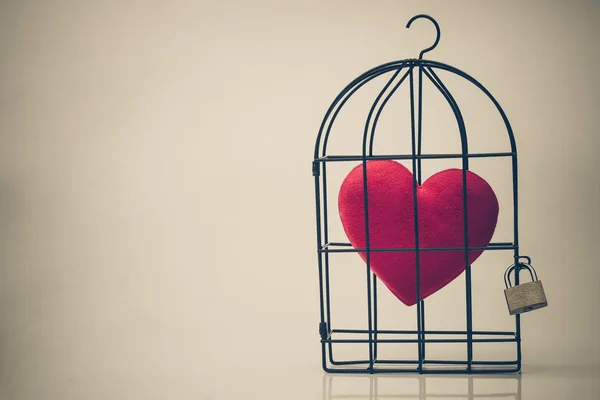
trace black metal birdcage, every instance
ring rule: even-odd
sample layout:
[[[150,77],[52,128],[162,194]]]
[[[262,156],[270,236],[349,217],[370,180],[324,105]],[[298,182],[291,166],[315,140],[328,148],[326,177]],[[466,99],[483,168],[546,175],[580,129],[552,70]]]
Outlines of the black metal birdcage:
[[[478,331],[473,329],[473,302],[471,274],[468,252],[473,249],[468,246],[468,227],[465,222],[465,246],[449,249],[419,248],[417,235],[415,248],[376,249],[370,247],[368,229],[367,162],[371,160],[403,160],[411,163],[414,177],[414,189],[421,183],[421,162],[431,159],[452,159],[461,161],[463,174],[464,219],[468,218],[466,203],[466,174],[471,159],[507,158],[512,161],[513,238],[510,242],[492,242],[483,250],[512,252],[511,260],[518,266],[522,257],[519,252],[517,148],[510,123],[500,104],[482,84],[466,73],[452,66],[440,62],[423,59],[423,55],[436,47],[440,39],[440,31],[437,22],[431,16],[420,14],[409,20],[407,28],[417,19],[427,19],[435,25],[437,36],[434,44],[420,53],[418,58],[391,62],[375,67],[356,78],[339,93],[325,114],[317,137],[312,165],[315,185],[316,205],[317,246],[320,298],[320,318],[319,331],[321,343],[323,369],[328,372],[355,373],[402,372],[425,373],[470,373],[519,372],[521,368],[521,336],[520,315],[514,316],[514,331]],[[419,252],[439,250],[465,251],[465,305],[466,325],[464,330],[426,330],[425,302],[419,295]],[[370,267],[370,254],[375,251],[410,251],[415,253],[417,285],[416,330],[383,330],[378,328],[378,279]],[[349,242],[330,242],[328,205],[327,168],[329,163],[362,162],[364,179],[364,196],[366,249],[355,249]],[[438,71],[447,71],[473,84],[492,102],[503,120],[510,143],[510,151],[475,153],[469,151],[466,129],[461,111],[453,96],[438,75]],[[353,253],[366,252],[367,329],[349,329],[331,326],[331,313],[330,284],[333,253]],[[336,118],[351,97],[360,89],[376,78],[388,74],[392,76],[376,97],[369,110],[362,139],[362,150],[354,155],[329,154],[327,145]],[[460,135],[461,152],[454,154],[427,154],[422,151],[422,84],[427,79],[443,96],[454,114]],[[409,84],[411,154],[374,154],[373,146],[377,123],[384,107],[403,83]],[[516,348],[516,357],[505,360],[480,360],[473,357],[473,343],[512,343]],[[428,343],[463,343],[466,347],[466,359],[454,360],[429,359],[425,354]],[[418,357],[414,359],[384,359],[378,356],[378,346],[383,343],[396,343],[417,346]],[[342,342],[368,347],[368,358],[342,361],[335,358],[335,347]],[[519,284],[519,266],[515,271],[515,285]],[[415,217],[415,226],[418,234],[418,218]]]

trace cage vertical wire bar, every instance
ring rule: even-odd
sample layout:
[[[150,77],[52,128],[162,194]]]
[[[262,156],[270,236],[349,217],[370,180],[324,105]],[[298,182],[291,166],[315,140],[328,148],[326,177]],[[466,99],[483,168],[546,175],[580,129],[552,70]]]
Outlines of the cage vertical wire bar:
[[[372,271],[373,293],[373,330],[374,328],[373,336],[374,342],[373,346],[374,346],[373,356],[374,358],[373,363],[377,363],[378,353],[378,309],[377,300],[378,302],[377,295],[377,276]]]
[[[415,278],[416,288],[416,302],[417,324],[418,350],[418,362],[417,369],[419,373],[422,373],[423,367],[423,342],[421,321],[422,319],[420,281],[420,262],[419,239],[418,197],[417,192],[417,176],[416,172],[417,164],[416,149],[415,116],[414,93],[414,81],[412,69],[411,70],[409,82],[410,104],[411,148],[413,175],[412,187],[413,195],[414,231],[415,262],[416,280]]]
[[[328,208],[327,183],[327,165],[323,164],[322,168],[323,202],[323,224],[324,230],[323,234],[325,243],[329,242]],[[329,257],[329,253],[324,253],[324,267],[325,275],[326,311],[327,325],[329,328],[332,324],[331,319],[331,306],[330,283]],[[328,343],[328,351],[330,362],[334,363],[332,344]]]
[[[472,309],[471,273],[471,266],[469,260],[469,249],[468,226],[468,203],[467,188],[468,153],[464,153],[462,161],[463,193],[463,206],[464,228],[465,261],[466,301],[467,349],[467,372],[470,372],[472,367],[473,349]]]
[[[387,103],[392,97],[410,73],[412,68],[408,68],[410,69],[402,76],[385,97],[380,106],[376,107],[378,99],[373,105],[372,110],[377,109],[369,133],[369,148],[368,152],[370,158],[373,155],[375,131],[381,114]],[[372,272],[373,292],[373,296],[372,300],[373,304],[373,324],[374,332],[373,336],[374,342],[374,349],[373,353],[374,357],[374,363],[377,362],[378,354],[378,327],[377,282],[377,276]],[[383,94],[387,90],[392,82],[397,78],[406,64],[402,64],[400,67],[384,87],[380,94]],[[367,120],[367,125],[368,127],[369,120]]]
[[[467,177],[467,172],[469,168],[469,162],[468,141],[466,131],[466,127],[459,107],[455,100],[437,74],[430,68],[425,67],[425,73],[428,78],[445,98],[449,104],[454,114],[458,124],[461,141],[462,165],[463,203],[464,240],[465,268],[465,297],[466,319],[467,345],[467,372],[471,372],[473,355],[472,301],[471,282],[471,268],[469,260],[468,226]]]
[[[433,46],[421,52],[419,60],[412,59],[392,62],[380,65],[362,74],[343,89],[330,106],[322,122],[317,139],[313,169],[317,210],[317,237],[321,315],[320,331],[322,347],[323,369],[329,372],[371,372],[469,373],[518,372],[521,366],[520,319],[515,315],[515,332],[493,331],[473,331],[472,322],[469,317],[472,306],[469,254],[473,250],[512,250],[518,266],[519,251],[518,232],[517,161],[515,140],[509,121],[499,104],[486,88],[466,73],[448,65],[430,60],[422,60],[422,55],[435,47],[439,39],[439,28],[431,16],[415,16],[411,21],[420,17],[430,19],[436,27],[438,35]],[[369,230],[368,211],[367,162],[376,159],[411,160],[413,164],[413,174],[417,176],[413,191],[420,182],[421,160],[426,159],[445,159],[460,158],[463,165],[463,210],[467,213],[466,194],[467,185],[466,174],[471,157],[511,157],[513,165],[513,183],[514,237],[512,243],[491,243],[483,248],[470,248],[468,241],[468,215],[465,219],[465,245],[457,248],[422,249],[417,245],[412,249],[377,249],[368,242],[365,249],[355,249],[348,243],[330,242],[328,221],[321,221],[328,218],[326,207],[327,198],[326,167],[327,162],[362,161],[365,219],[365,229]],[[417,330],[388,331],[379,329],[377,323],[377,278],[371,270],[370,259],[373,252],[386,251],[449,251],[462,250],[465,255],[465,278],[467,302],[467,329],[463,331],[426,331],[425,324],[424,301],[417,302]],[[381,104],[379,103],[385,90],[380,93],[370,112],[363,136],[363,150],[361,156],[340,156],[327,154],[327,144],[334,121],[350,97],[366,84],[381,75],[392,71],[395,79],[404,66],[409,66],[411,85],[411,133],[412,147],[410,155],[373,155],[373,143],[376,125],[387,102],[402,82],[397,83]],[[435,69],[444,70],[462,77],[476,86],[492,101],[504,121],[511,144],[511,152],[470,154],[466,146],[466,132],[460,111],[453,97],[435,73]],[[329,252],[365,252],[367,256],[367,282],[368,330],[336,329],[326,324],[331,321],[330,294],[328,286],[330,270]],[[422,133],[422,74],[427,77],[447,100],[457,120],[463,146],[461,154],[422,154],[420,141]],[[515,342],[517,346],[517,360],[487,361],[473,360],[472,354],[468,355],[466,362],[451,360],[447,361],[426,359],[424,350],[427,343],[466,343],[469,350],[477,342],[495,343]],[[415,343],[421,353],[417,360],[380,360],[390,364],[413,363],[418,366],[416,370],[399,368],[383,369],[376,368],[378,343]],[[369,360],[353,360],[334,362],[333,357],[333,343],[366,343],[369,347]],[[417,112],[418,125],[415,139],[414,81],[413,69],[417,65],[419,69]],[[352,365],[367,364],[366,370],[350,368],[328,368],[325,350],[326,344],[329,348],[329,358],[333,365]],[[422,368],[424,364],[467,366],[450,370],[431,370]],[[427,339],[426,334],[450,335],[455,334],[465,335],[466,339]],[[347,333],[367,334],[367,339],[337,339],[336,335]],[[376,114],[371,127],[368,156],[366,150],[367,129],[376,109]],[[415,335],[418,339],[387,339],[388,335]],[[494,370],[473,369],[472,366],[495,366]],[[321,194],[324,199],[323,211],[319,210]],[[484,335],[491,338],[474,338],[473,335]],[[319,183],[320,179],[324,188],[321,193]],[[515,271],[515,278],[518,279],[519,267]],[[387,90],[393,79],[386,86]],[[366,239],[370,241],[368,233]]]
[[[419,63],[418,70],[419,71],[418,78],[418,110],[417,123],[418,121],[417,130],[417,154],[419,157],[422,153],[422,99],[423,95],[422,84],[423,76],[422,67]],[[424,360],[426,358],[425,334],[422,332],[426,330],[425,323],[425,301],[417,299],[421,310],[420,316],[421,338],[421,356]],[[422,184],[422,159],[418,157],[416,169],[417,177],[418,186]]]
[[[371,277],[372,273],[371,268],[371,256],[370,233],[368,202],[367,157],[367,140],[369,135],[371,123],[375,111],[381,99],[392,83],[400,73],[400,69],[398,69],[387,82],[376,98],[370,109],[365,125],[362,144],[363,166],[363,184],[365,224],[367,278],[367,296],[368,318],[369,352],[369,372],[373,372],[375,360],[374,355],[375,351],[374,349],[375,343],[373,340],[374,328],[373,330],[374,311],[372,307],[373,300],[372,298]]]
[[[319,170],[320,164],[316,160],[313,164],[313,173],[315,185],[316,213],[316,220],[317,232],[316,236],[318,260],[318,269],[319,273],[318,278],[319,282],[320,302],[320,314],[319,333],[322,340],[326,338],[326,330],[325,313],[323,305],[324,303],[323,280],[323,261],[322,263],[323,255],[319,250],[323,247],[321,233],[320,190]],[[322,366],[324,370],[328,370],[326,357],[325,356],[325,343],[322,343]]]
[[[468,140],[466,132],[466,127],[459,107],[455,100],[441,80],[433,70],[428,69],[431,74],[430,78],[432,82],[435,80],[435,85],[448,101],[454,113],[458,123],[461,137],[462,149],[462,173],[463,195],[464,248],[465,264],[465,285],[466,317],[467,341],[467,372],[471,372],[473,357],[473,342],[472,301],[471,278],[471,267],[469,259],[468,220],[468,196],[467,171],[469,170],[468,145]]]
[[[372,107],[372,111],[377,108],[369,133],[369,148],[368,152],[369,157],[372,157],[374,144],[375,131],[382,111],[387,103],[409,74],[408,71],[394,86],[387,95],[379,107],[377,107],[378,97]],[[372,295],[373,317],[373,337],[374,341],[373,346],[373,362],[376,362],[378,355],[378,327],[377,282],[377,276],[373,273],[371,273],[373,297]],[[388,89],[391,84],[397,77],[405,66],[403,64],[392,76],[381,92],[381,96]],[[371,114],[369,114],[365,129],[368,129],[369,121],[370,123]]]
[[[516,268],[515,269],[515,285],[519,285],[520,281],[519,278],[520,266],[518,262],[520,257],[519,252],[518,219],[518,203],[517,199],[518,191],[518,175],[517,156],[516,147],[513,152],[512,162],[513,174],[513,193],[514,203],[513,207],[514,219],[514,243],[515,247],[514,256]],[[517,370],[521,369],[522,356],[521,341],[521,324],[520,315],[515,315],[515,326],[517,342],[516,344],[517,348]]]

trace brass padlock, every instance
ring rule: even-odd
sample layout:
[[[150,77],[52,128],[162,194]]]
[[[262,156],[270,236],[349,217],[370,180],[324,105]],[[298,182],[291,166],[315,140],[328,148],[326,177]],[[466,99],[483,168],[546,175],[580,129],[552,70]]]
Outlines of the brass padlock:
[[[516,262],[517,268],[514,263],[505,272],[504,277],[506,289],[505,290],[505,296],[510,315],[520,314],[542,308],[547,306],[547,301],[543,287],[542,282],[538,280],[537,274],[534,268],[532,267],[530,257],[523,256],[518,259],[525,258],[527,263]],[[521,269],[525,269],[529,271],[532,281],[518,285],[513,287],[510,278],[511,273],[515,272],[516,268]]]

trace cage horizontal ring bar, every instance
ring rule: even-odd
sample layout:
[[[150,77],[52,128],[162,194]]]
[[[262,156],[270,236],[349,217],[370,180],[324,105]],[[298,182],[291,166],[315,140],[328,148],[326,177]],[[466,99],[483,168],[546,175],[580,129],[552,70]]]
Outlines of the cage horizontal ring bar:
[[[328,248],[332,246],[348,247],[352,247],[352,243],[342,242],[329,242],[322,246],[323,249]],[[489,243],[488,246],[513,246],[513,243],[509,242],[492,242],[494,243]],[[460,248],[463,249],[465,248]]]
[[[498,365],[515,365],[519,362],[515,361],[471,361],[471,365],[491,365],[489,366]],[[429,364],[452,365],[466,365],[470,362],[466,361],[440,360],[424,360],[424,363]]]
[[[509,152],[498,152],[496,153],[482,153],[460,154],[456,153],[450,154],[422,154],[408,155],[404,154],[390,155],[374,155],[370,156],[354,155],[329,155],[317,158],[313,161],[323,162],[332,161],[363,161],[364,159],[369,160],[401,160],[424,159],[461,159],[465,157],[470,158],[483,158],[506,157],[510,157],[516,154],[515,153]]]
[[[376,359],[375,362],[375,364],[417,364],[420,362],[417,360],[384,360]]]
[[[466,369],[463,368],[459,369],[422,369],[421,374],[441,374],[439,375],[448,374],[446,375],[466,374],[479,375],[495,373],[495,374],[502,373],[514,373],[519,372],[520,368],[502,369]],[[410,368],[397,368],[399,369],[391,368],[373,368],[373,370],[362,368],[351,369],[347,368],[343,369],[329,368],[325,372],[345,374],[376,373],[380,373],[382,374],[387,373],[391,374],[396,373],[415,373],[419,372],[418,368],[408,369]]]
[[[330,362],[334,365],[353,365],[370,364],[370,361],[368,360],[354,360],[350,361],[340,361]]]
[[[517,368],[510,369],[459,369],[455,370],[447,369],[428,369],[430,370],[424,369],[422,374],[479,374],[502,373],[514,373],[520,370]],[[386,371],[380,370],[379,372],[388,372]],[[480,395],[476,397],[481,397]]]
[[[463,251],[467,250],[471,251],[488,250],[513,250],[517,247],[513,245],[487,245],[489,246],[477,247],[459,247],[437,248],[420,248],[417,250],[426,252],[445,251]],[[351,253],[366,252],[366,248],[337,249],[329,248],[324,246],[318,251],[321,253]],[[369,252],[415,252],[416,248],[370,248]]]
[[[506,336],[513,336],[516,334],[510,331],[472,331],[473,335],[483,335]],[[457,335],[466,334],[466,331],[452,331],[430,330],[425,330],[421,332],[428,335]],[[380,334],[417,334],[420,332],[417,330],[378,330],[377,333]],[[331,333],[350,334],[366,334],[370,332],[367,330],[349,329],[333,329]]]
[[[352,244],[351,243],[335,242],[331,242],[324,245],[323,248],[326,248],[330,246],[350,246],[351,248]]]
[[[425,359],[422,364],[429,364],[452,365],[467,365],[469,361],[453,360],[429,360]],[[379,359],[375,360],[375,364],[417,364],[420,362],[417,360],[380,360]],[[517,361],[472,361],[471,364],[476,365],[510,365],[517,364]]]
[[[343,369],[329,368],[324,371],[331,373],[349,374],[353,374],[372,373],[370,372],[379,373],[417,373],[418,371],[416,368],[412,369],[382,369],[374,368],[371,372],[371,369],[367,368],[363,368],[349,369],[347,368]]]
[[[469,341],[473,343],[497,343],[514,342],[518,340],[515,338],[483,339],[474,339],[421,339],[419,342],[419,339],[371,339],[373,340],[365,339],[322,339],[320,343],[418,343],[422,342],[431,343],[468,343]]]
[[[447,394],[428,394],[426,395],[428,399],[438,398],[443,399],[462,399],[485,398],[499,398],[514,397],[516,393],[510,393],[479,394],[475,395],[453,393]],[[417,400],[423,398],[416,394],[399,394],[383,395],[379,394],[375,397],[378,399],[415,399]],[[327,398],[329,399],[364,399],[368,396],[360,395],[349,395],[342,394],[338,395],[332,395]]]
[[[322,246],[322,248],[327,248],[332,246],[351,247],[352,245],[351,243],[347,242],[329,242]],[[487,245],[490,246],[495,247],[504,246],[511,246],[515,245],[511,242],[492,242]],[[435,248],[427,248],[421,247],[418,249],[437,249]],[[459,248],[454,248],[452,249],[457,249],[464,250],[465,248],[466,247],[461,247]]]

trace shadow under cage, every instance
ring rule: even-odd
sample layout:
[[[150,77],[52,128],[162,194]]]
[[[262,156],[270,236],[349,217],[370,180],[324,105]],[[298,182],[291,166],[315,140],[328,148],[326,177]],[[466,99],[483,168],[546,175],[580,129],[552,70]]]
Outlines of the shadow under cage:
[[[433,45],[419,53],[419,58],[390,62],[371,69],[355,79],[340,92],[326,112],[317,136],[312,167],[315,186],[318,266],[320,297],[320,319],[319,330],[322,354],[322,367],[326,372],[353,373],[404,372],[411,373],[502,373],[519,372],[521,368],[521,336],[520,315],[514,315],[514,330],[507,331],[485,330],[473,330],[473,299],[470,251],[510,251],[514,260],[515,285],[519,285],[520,260],[527,257],[519,255],[518,215],[517,149],[510,123],[500,104],[484,86],[465,72],[444,63],[423,59],[424,54],[436,47],[441,37],[438,23],[430,16],[421,14],[414,17],[407,24],[408,29],[416,19],[427,19],[435,25],[437,37]],[[414,247],[377,248],[371,246],[369,217],[368,162],[382,160],[403,160],[411,163],[414,206]],[[469,246],[469,219],[467,203],[467,176],[470,159],[504,158],[511,160],[513,216],[512,242],[490,242],[485,246]],[[462,218],[464,222],[463,245],[448,247],[419,247],[419,225],[417,188],[422,184],[422,160],[460,160],[462,167]],[[425,302],[421,292],[421,270],[420,259],[425,252],[463,252],[464,256],[465,311],[466,326],[461,330],[427,330]],[[408,252],[414,254],[416,285],[416,329],[402,330],[378,329],[378,278],[372,269],[371,261],[375,253]],[[365,246],[359,249],[347,242],[331,242],[329,231],[327,166],[331,163],[362,162],[363,201]],[[469,153],[468,140],[464,121],[458,104],[436,71],[446,71],[469,82],[480,90],[493,104],[502,118],[510,143],[510,151]],[[365,276],[367,309],[366,322],[368,329],[356,329],[332,326],[331,294],[330,290],[332,258],[333,253],[361,253],[367,266]],[[391,76],[370,107],[362,136],[362,150],[353,155],[329,154],[327,150],[328,141],[336,118],[351,97],[360,89],[376,78],[387,74]],[[453,112],[460,135],[461,152],[449,154],[427,154],[422,151],[422,91],[425,78],[440,92]],[[402,84],[409,85],[411,154],[374,154],[373,147],[376,129],[383,109]],[[472,353],[474,343],[509,343],[514,348],[516,356],[506,360],[477,360]],[[427,346],[432,343],[443,344],[465,344],[467,359],[447,360],[427,358]],[[417,358],[413,359],[393,359],[378,357],[378,346],[391,343],[416,347]],[[346,343],[368,347],[368,358],[345,360],[336,359],[335,345]]]

